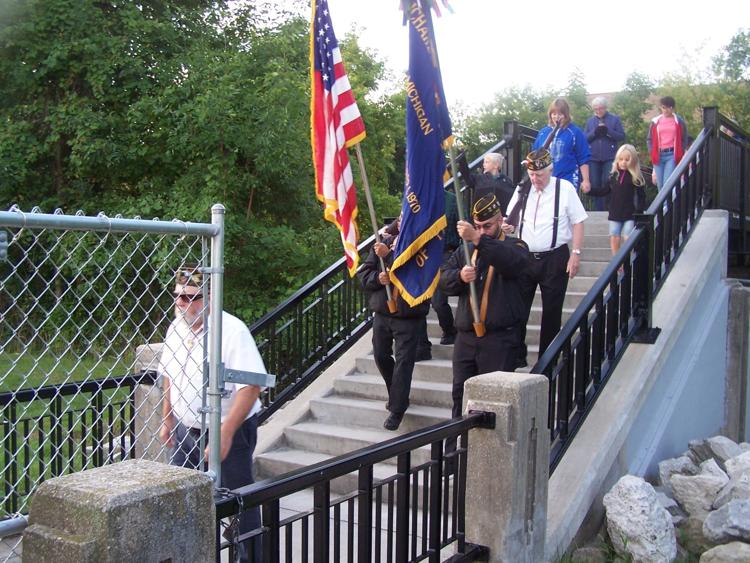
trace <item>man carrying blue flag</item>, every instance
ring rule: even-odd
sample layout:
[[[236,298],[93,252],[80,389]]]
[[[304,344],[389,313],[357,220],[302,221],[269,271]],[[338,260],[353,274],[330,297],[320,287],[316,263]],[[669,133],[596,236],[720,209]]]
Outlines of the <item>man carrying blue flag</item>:
[[[440,285],[445,294],[460,296],[456,316],[456,326],[458,332],[453,351],[453,402],[452,417],[461,417],[464,384],[466,380],[479,374],[497,371],[514,371],[517,358],[521,350],[521,328],[527,315],[521,292],[520,275],[528,265],[529,255],[526,243],[518,239],[504,238],[502,231],[503,217],[500,203],[493,193],[480,198],[472,207],[473,224],[466,221],[457,221],[457,232],[462,239],[470,243],[471,261],[467,265],[463,249],[457,249],[442,266]],[[481,337],[476,335],[470,305],[469,285],[476,282],[480,301],[479,305],[481,322],[487,330]]]
[[[430,11],[424,8],[420,0],[407,2],[406,15],[408,19],[410,52],[408,75],[406,81],[407,106],[406,117],[406,176],[402,208],[402,221],[390,278],[404,300],[414,307],[430,298],[437,286],[443,253],[443,240],[439,234],[447,226],[444,211],[443,176],[446,166],[444,150],[453,140],[450,120],[444,94]]]

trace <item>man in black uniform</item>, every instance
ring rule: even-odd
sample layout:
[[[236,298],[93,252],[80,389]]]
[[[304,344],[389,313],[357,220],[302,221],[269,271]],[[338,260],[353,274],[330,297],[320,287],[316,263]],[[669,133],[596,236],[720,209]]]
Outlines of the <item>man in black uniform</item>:
[[[516,358],[521,344],[521,326],[525,313],[518,277],[527,264],[529,255],[525,243],[517,239],[501,240],[503,215],[495,194],[481,197],[472,208],[473,226],[465,221],[459,221],[456,226],[459,236],[470,243],[471,266],[466,264],[462,247],[457,249],[441,268],[440,287],[449,295],[459,295],[459,301],[456,317],[456,327],[458,331],[453,354],[453,418],[461,416],[464,383],[468,379],[479,374],[497,371],[514,371]],[[480,319],[484,325],[486,333],[481,337],[475,334],[470,304],[469,285],[471,281],[475,282],[479,300]]]
[[[382,258],[388,271],[393,261],[393,251],[397,239],[386,234],[381,243],[375,243],[366,260],[358,272],[358,276],[367,295],[369,306],[374,313],[373,332],[373,351],[375,362],[386,384],[389,399],[386,408],[391,412],[384,423],[384,429],[397,430],[409,405],[409,398],[412,375],[419,339],[426,332],[426,318],[430,305],[429,299],[413,308],[399,296],[397,288],[391,285],[393,295],[396,301],[397,311],[390,314],[385,286],[390,284],[389,273],[380,271],[378,257]]]

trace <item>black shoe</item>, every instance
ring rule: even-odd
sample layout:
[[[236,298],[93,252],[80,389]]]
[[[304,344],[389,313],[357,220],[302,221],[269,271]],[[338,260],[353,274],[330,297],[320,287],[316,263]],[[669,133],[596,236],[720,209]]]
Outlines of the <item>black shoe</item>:
[[[528,365],[526,358],[520,358],[516,360],[515,369],[518,369],[527,367]]]
[[[423,361],[430,360],[432,359],[431,350],[427,349],[428,350],[422,350],[417,352],[415,359],[415,361]]]
[[[456,333],[454,332],[450,334],[443,334],[442,339],[441,337],[440,344],[443,345],[453,345],[455,342],[456,337]]]
[[[393,431],[397,430],[399,427],[403,418],[403,413],[399,414],[395,413],[390,413],[388,417],[384,422],[383,426],[386,430]]]

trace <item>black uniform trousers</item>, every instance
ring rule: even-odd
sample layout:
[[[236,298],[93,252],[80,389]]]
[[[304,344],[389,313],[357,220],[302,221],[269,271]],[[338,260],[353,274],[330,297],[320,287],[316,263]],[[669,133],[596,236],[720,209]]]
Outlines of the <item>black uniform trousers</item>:
[[[372,339],[374,359],[388,390],[388,411],[397,414],[403,414],[409,406],[409,397],[413,370],[418,342],[423,334],[426,334],[426,317],[401,318],[375,313],[373,324],[373,335]]]
[[[465,381],[476,375],[498,371],[514,371],[521,343],[520,332],[520,327],[514,326],[503,330],[487,332],[482,338],[477,337],[473,331],[458,331],[453,352],[453,379],[452,396],[453,400],[452,417],[456,418],[462,416],[462,404]]]
[[[234,434],[231,448],[226,458],[221,464],[221,483],[222,487],[232,490],[254,483],[253,473],[253,455],[257,440],[257,414],[244,421]],[[186,427],[179,422],[175,429],[175,440],[177,444],[172,454],[170,464],[204,471],[202,464],[203,453],[200,449],[200,430]],[[261,560],[262,550],[262,536],[256,536],[255,539],[237,546],[241,563]],[[240,516],[239,523],[239,534],[246,534],[261,527],[261,518],[259,506],[244,510]]]
[[[438,317],[438,322],[444,336],[449,336],[456,333],[454,322],[454,318],[452,309],[448,302],[448,296],[438,287],[433,294],[431,304]],[[445,263],[450,257],[455,249],[451,249],[444,250],[442,263]]]
[[[525,339],[526,333],[526,328],[537,285],[541,288],[542,310],[541,329],[539,347],[540,358],[559,331],[561,326],[562,311],[569,278],[566,269],[570,254],[567,243],[554,250],[538,253],[530,252],[530,259],[527,267],[519,279],[522,296],[526,307],[526,320],[522,328],[522,353],[520,357],[525,359],[526,353]]]

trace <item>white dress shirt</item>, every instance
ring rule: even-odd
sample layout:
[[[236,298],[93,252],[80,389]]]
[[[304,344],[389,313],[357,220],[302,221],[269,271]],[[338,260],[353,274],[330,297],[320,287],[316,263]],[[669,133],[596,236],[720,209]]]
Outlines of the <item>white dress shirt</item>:
[[[538,190],[532,184],[527,201],[525,212],[518,215],[523,217],[523,223],[515,231],[520,234],[523,241],[527,243],[530,252],[543,252],[552,250],[554,215],[555,188],[556,178],[553,176],[543,190]],[[572,239],[572,225],[583,222],[588,216],[578,196],[574,187],[569,181],[562,179],[560,184],[559,217],[555,249],[567,243]],[[513,194],[507,208],[512,210],[518,198],[518,189]]]
[[[196,335],[183,319],[175,319],[169,326],[160,358],[158,370],[160,375],[168,377],[170,381],[170,398],[173,414],[184,425],[191,428],[200,428],[200,416],[199,409],[202,404],[204,349],[203,345],[204,337],[203,330]],[[226,368],[259,373],[267,373],[264,364],[251,333],[243,321],[228,313],[222,312],[222,361]],[[226,418],[238,390],[247,385],[227,382],[224,386],[228,394],[221,399],[222,421]],[[255,414],[261,409],[260,400],[256,400],[247,418]]]

